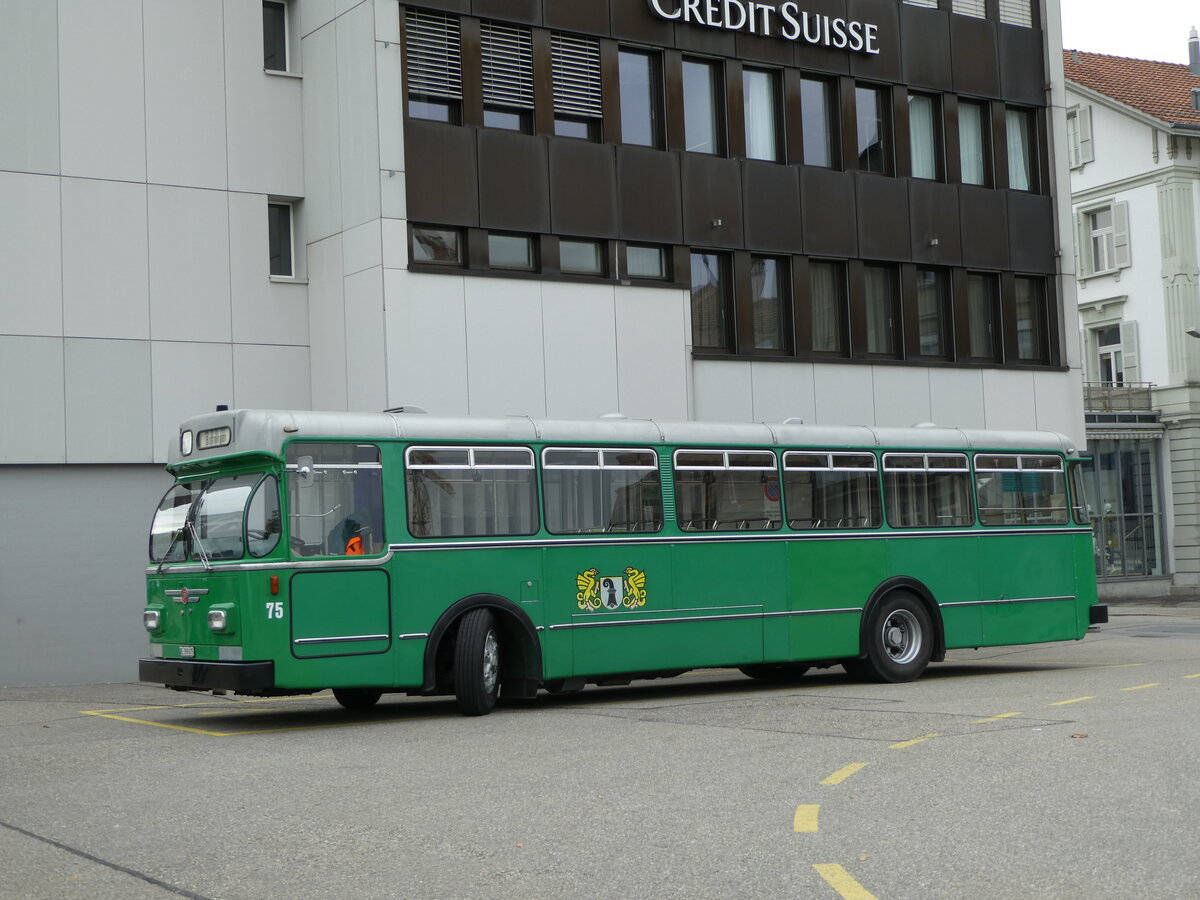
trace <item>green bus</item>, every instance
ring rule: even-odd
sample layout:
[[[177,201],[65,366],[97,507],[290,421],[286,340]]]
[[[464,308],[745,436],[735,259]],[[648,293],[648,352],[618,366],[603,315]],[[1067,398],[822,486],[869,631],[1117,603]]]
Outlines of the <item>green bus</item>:
[[[634,420],[615,415],[585,421],[436,417],[411,409],[381,413],[221,410],[185,421],[166,467],[176,480],[160,502],[151,525],[145,623],[151,654],[139,662],[139,679],[173,688],[268,696],[331,691],[347,709],[369,708],[384,693],[454,695],[464,715],[486,714],[498,700],[674,675],[698,667],[735,667],[756,679],[792,679],[814,666],[842,665],[854,677],[894,683],[913,679],[952,649],[1081,639],[1091,625],[1107,621],[1107,608],[1097,604],[1092,537],[1080,486],[1079,455],[1068,437],[1042,432],[968,431],[930,426],[905,429]]]

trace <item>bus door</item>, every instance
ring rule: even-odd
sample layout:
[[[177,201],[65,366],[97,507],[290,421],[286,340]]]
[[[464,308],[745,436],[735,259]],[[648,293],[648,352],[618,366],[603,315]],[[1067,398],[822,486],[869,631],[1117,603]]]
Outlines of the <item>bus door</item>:
[[[388,551],[384,530],[382,469],[378,447],[369,444],[326,442],[318,443],[294,442],[287,447],[289,519],[292,554],[306,563],[290,578],[291,652],[296,660],[328,660],[322,666],[330,686],[391,684],[395,676],[388,652],[393,647],[389,573],[371,562]],[[353,664],[338,667],[338,659]]]

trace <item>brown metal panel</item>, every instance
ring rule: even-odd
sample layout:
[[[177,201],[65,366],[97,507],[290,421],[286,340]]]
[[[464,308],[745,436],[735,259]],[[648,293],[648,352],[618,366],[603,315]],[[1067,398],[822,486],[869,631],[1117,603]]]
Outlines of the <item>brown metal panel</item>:
[[[891,98],[891,107],[889,113],[889,118],[892,124],[893,148],[893,174],[900,176],[910,175],[912,168],[912,152],[910,132],[907,90],[901,86],[893,86],[890,92]]]
[[[600,36],[607,36],[610,32],[609,0],[542,0],[543,24],[548,28],[562,31],[583,33]]]
[[[803,142],[801,100],[801,73],[792,67],[781,72],[781,89],[783,93],[783,105],[781,125],[784,131],[785,148],[786,152],[785,161],[796,166],[803,162]]]
[[[661,67],[665,105],[664,116],[665,120],[660,127],[660,133],[665,134],[666,150],[683,150],[686,146],[686,135],[684,117],[684,95],[682,53],[668,50],[661,54]]]
[[[908,260],[911,248],[908,191],[908,180],[864,173],[858,173],[856,179],[857,215],[859,254],[865,258],[875,260]]]
[[[730,57],[736,56],[736,40],[734,32],[688,23],[677,22],[674,27],[674,36],[675,46],[681,50],[715,56]],[[664,4],[665,8],[669,8],[669,4]]]
[[[1011,267],[1019,272],[1055,275],[1057,244],[1054,228],[1053,205],[1051,197],[1010,190],[1007,194]]]
[[[899,10],[900,38],[903,54],[903,71],[902,80],[912,87],[944,91],[952,90],[953,83],[951,64],[949,14],[943,11],[905,5],[900,5]]]
[[[695,246],[730,248],[744,248],[742,185],[739,161],[684,152],[681,158],[684,243]]]
[[[837,79],[836,90],[837,116],[841,155],[841,168],[847,171],[854,171],[858,169],[859,163],[857,145],[857,131],[856,92],[857,84],[852,78],[845,77]]]
[[[1015,309],[1015,287],[1014,278],[1011,273],[1001,273],[999,280],[1000,286],[1000,308],[1001,352],[1002,362],[1008,364],[1020,364],[1017,327]]]
[[[996,23],[963,15],[950,15],[951,59],[955,90],[959,93],[988,97],[999,96],[999,71],[996,32]]]
[[[680,192],[679,155],[650,149],[630,146],[620,146],[616,148],[618,197],[618,218],[620,237],[625,240],[677,244],[682,243],[682,204]]]
[[[510,22],[537,25],[542,25],[542,5],[541,0],[472,0],[473,14],[479,17]]]
[[[795,64],[804,70],[847,75],[850,71],[849,55],[846,51],[820,45],[807,43],[802,36],[795,43]],[[799,6],[811,15],[834,18],[846,18],[846,0],[808,0]]]
[[[801,203],[804,239],[807,254],[815,256],[853,257],[858,255],[858,237],[855,216],[855,178],[853,174],[819,168],[805,167],[801,169]]]
[[[849,260],[846,267],[847,277],[847,289],[849,301],[849,314],[848,318],[850,337],[850,356],[857,358],[868,356],[867,343],[866,300],[864,263],[860,260]]]
[[[483,126],[483,102],[481,72],[482,56],[480,20],[464,16],[460,21],[460,32],[462,52],[463,125]]]
[[[1010,264],[1006,192],[965,185],[961,185],[960,192],[961,233],[964,265],[971,268],[1006,269]]]
[[[1004,99],[1011,102],[1042,107],[1046,102],[1045,86],[1047,82],[1044,61],[1044,34],[1041,29],[1029,28],[1000,23],[998,27],[1001,94]]]
[[[552,231],[559,234],[606,238],[616,237],[618,233],[616,163],[615,147],[611,146],[555,137],[549,141],[549,163]]]
[[[740,61],[730,60],[724,64],[722,107],[724,112],[725,142],[725,155],[736,158],[746,157],[745,110],[743,88],[743,68]]]
[[[803,228],[801,212],[799,168],[748,159],[742,167],[746,247],[755,252],[786,253],[803,253]]]
[[[408,6],[454,12],[464,14],[469,14],[471,10],[471,0],[420,0],[420,2],[407,4]]]
[[[550,232],[550,202],[546,138],[492,129],[481,129],[478,133],[480,225],[485,228],[532,232]]]
[[[674,22],[660,18],[652,12],[646,0],[610,0],[610,13],[611,33],[614,38],[662,47],[672,47],[674,43]],[[590,2],[590,0],[574,0],[574,2]]]
[[[812,346],[812,324],[810,274],[807,257],[797,256],[791,259],[792,316],[793,350],[795,354],[804,354],[810,351]]]
[[[534,133],[554,134],[553,76],[551,49],[551,33],[543,29],[533,29],[532,37],[534,91],[535,106],[534,115]]]
[[[898,9],[899,5],[893,0],[847,0],[847,19],[878,25],[876,44],[880,51],[877,55],[847,51],[850,58],[851,72],[855,77],[884,81],[899,82],[903,79],[902,68],[904,49],[901,42]]]
[[[475,135],[473,131],[461,127],[428,121],[408,120],[405,127],[407,211],[409,220],[434,224],[474,226],[479,224],[478,190]]]
[[[747,29],[738,32],[736,36],[736,51],[730,54],[745,60],[772,63],[779,65],[793,65],[795,58],[794,42],[782,36],[782,30],[785,24],[776,11],[768,14],[769,34],[753,34]],[[781,5],[779,0],[767,0],[759,5],[776,9]],[[761,32],[762,12],[755,12],[756,31]]]
[[[911,180],[909,188],[909,197],[911,252],[910,258],[919,263],[942,266],[956,266],[962,264],[961,229],[957,186],[922,180]]]

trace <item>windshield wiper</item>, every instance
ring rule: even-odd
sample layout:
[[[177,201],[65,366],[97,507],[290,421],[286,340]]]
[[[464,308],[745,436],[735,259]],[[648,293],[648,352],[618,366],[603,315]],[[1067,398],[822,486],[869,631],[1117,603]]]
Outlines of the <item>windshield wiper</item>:
[[[187,528],[192,538],[193,548],[198,554],[206,572],[210,572],[211,568],[210,561],[195,527],[194,519],[190,519],[187,523]],[[199,505],[199,497],[196,504]]]

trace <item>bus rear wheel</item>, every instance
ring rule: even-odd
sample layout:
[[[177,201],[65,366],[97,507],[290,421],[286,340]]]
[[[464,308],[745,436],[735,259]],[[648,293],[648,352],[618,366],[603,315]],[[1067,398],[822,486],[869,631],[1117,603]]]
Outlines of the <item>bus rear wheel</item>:
[[[348,710],[365,710],[374,706],[379,700],[382,692],[362,689],[344,688],[334,688],[333,693],[334,697],[341,706]]]
[[[855,660],[845,667],[851,674],[879,682],[896,683],[915,680],[924,672],[932,656],[934,635],[930,615],[923,603],[912,592],[896,591],[885,598],[872,612],[865,633],[865,659]]]
[[[456,640],[454,667],[455,689],[458,708],[465,716],[477,716],[489,713],[496,705],[500,683],[500,646],[493,613],[487,609],[480,608],[468,612],[461,621]]]

